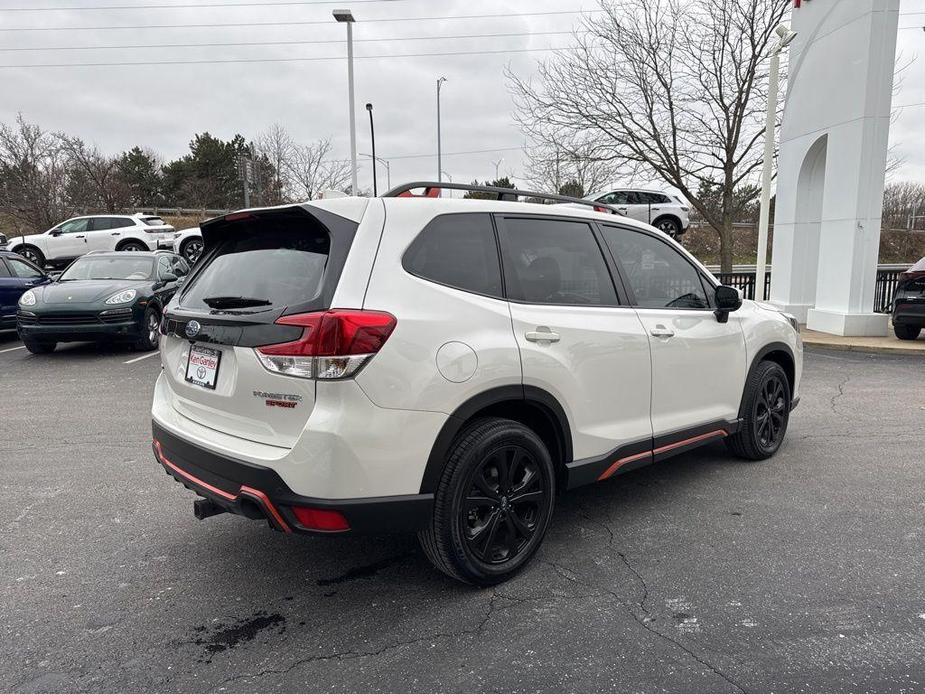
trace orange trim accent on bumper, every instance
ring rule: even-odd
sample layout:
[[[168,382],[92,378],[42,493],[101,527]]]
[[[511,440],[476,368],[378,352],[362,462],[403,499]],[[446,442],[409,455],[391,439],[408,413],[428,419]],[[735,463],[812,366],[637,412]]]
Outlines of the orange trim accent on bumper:
[[[712,438],[721,437],[725,437],[729,435],[728,431],[721,429],[683,440],[654,449],[653,454],[656,455],[666,452],[688,445]]]
[[[164,454],[160,442],[154,439],[153,446],[159,462],[172,470],[191,483],[230,502],[237,501],[242,494],[255,498],[263,507],[265,511],[269,512],[282,531],[291,534],[292,530],[264,492],[248,486],[241,486],[236,494],[232,494],[216,487],[202,480],[172,463]]]
[[[718,437],[725,437],[729,435],[728,430],[720,429],[660,447],[653,450],[618,459],[599,476],[598,481],[603,481],[611,477],[618,470],[627,464],[663,453],[692,444]]]
[[[602,481],[607,479],[613,475],[619,468],[629,463],[637,461],[645,458],[652,457],[653,454],[650,450],[645,452],[617,460],[603,473],[599,476],[598,481]]]

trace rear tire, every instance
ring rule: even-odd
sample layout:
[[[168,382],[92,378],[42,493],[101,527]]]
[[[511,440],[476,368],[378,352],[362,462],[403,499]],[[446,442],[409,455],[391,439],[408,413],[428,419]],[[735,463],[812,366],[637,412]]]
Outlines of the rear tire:
[[[895,336],[901,340],[917,340],[921,332],[921,328],[919,327],[907,325],[894,325],[893,327]]]
[[[117,249],[120,251],[141,252],[150,250],[145,245],[139,242],[135,241],[130,241],[125,243]]]
[[[777,452],[786,434],[791,407],[791,389],[786,373],[780,365],[774,362],[764,361],[759,364],[749,376],[744,394],[745,412],[739,431],[726,439],[726,445],[732,453],[741,458],[755,461],[768,459]]]
[[[23,257],[28,260],[41,269],[44,269],[46,261],[44,254],[37,247],[30,245],[26,245],[20,248],[16,251]]]
[[[149,306],[146,310],[144,315],[142,327],[142,334],[135,343],[135,349],[141,351],[151,351],[158,348],[159,338],[160,313],[155,307]]]
[[[474,423],[460,434],[451,450],[435,496],[433,516],[426,529],[419,533],[419,541],[426,555],[436,568],[458,580],[478,586],[494,585],[509,579],[526,565],[542,543],[554,507],[555,477],[552,460],[544,444],[534,432],[518,422],[504,419],[485,419]]]
[[[44,342],[24,339],[23,342],[27,350],[28,351],[33,354],[47,354],[52,353],[56,349],[57,343],[55,342]]]

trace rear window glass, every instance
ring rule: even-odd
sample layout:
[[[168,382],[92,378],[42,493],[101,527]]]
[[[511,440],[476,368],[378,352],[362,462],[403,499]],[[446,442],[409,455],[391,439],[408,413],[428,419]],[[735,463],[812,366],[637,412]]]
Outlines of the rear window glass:
[[[142,220],[143,223],[150,226],[157,226],[166,225],[162,218],[158,217],[150,216],[152,217],[143,217]]]
[[[498,251],[493,226],[489,215],[478,213],[449,215],[435,218],[414,241],[404,256],[403,265],[408,272],[419,277],[452,287],[475,293],[496,297],[502,297],[502,283]]]
[[[193,280],[180,299],[180,305],[186,308],[207,310],[223,304],[215,299],[235,299],[252,300],[237,305],[233,302],[223,302],[231,308],[247,308],[252,305],[255,309],[281,308],[306,302],[316,298],[320,292],[330,249],[330,238],[327,232],[310,228],[262,230],[245,235],[239,234],[220,242],[207,264]]]

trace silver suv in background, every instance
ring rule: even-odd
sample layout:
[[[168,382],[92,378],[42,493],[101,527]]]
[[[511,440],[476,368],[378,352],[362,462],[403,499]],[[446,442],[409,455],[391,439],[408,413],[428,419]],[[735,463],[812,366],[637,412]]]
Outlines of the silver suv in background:
[[[628,217],[652,225],[675,239],[679,239],[686,231],[690,225],[689,215],[690,209],[687,203],[677,196],[662,191],[639,189],[617,189],[609,192],[596,194],[588,197],[587,199],[613,206]]]
[[[157,251],[159,242],[174,239],[175,227],[165,223],[159,216],[141,214],[129,215],[107,214],[71,218],[40,234],[14,237],[8,242],[8,250],[16,252],[40,267],[46,266],[63,267],[75,259],[91,251]]]

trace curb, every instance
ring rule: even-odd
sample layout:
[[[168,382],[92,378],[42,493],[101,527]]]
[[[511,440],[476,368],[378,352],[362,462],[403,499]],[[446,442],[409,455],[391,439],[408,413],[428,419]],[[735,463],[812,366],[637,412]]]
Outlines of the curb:
[[[923,348],[906,348],[889,345],[879,346],[854,344],[848,343],[832,343],[821,341],[807,340],[804,336],[803,340],[804,348],[815,349],[825,349],[829,350],[877,354],[906,355],[904,356],[925,356],[925,343],[923,343]]]

